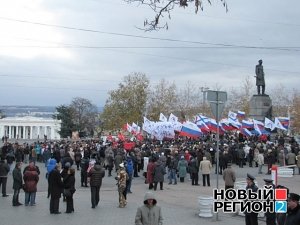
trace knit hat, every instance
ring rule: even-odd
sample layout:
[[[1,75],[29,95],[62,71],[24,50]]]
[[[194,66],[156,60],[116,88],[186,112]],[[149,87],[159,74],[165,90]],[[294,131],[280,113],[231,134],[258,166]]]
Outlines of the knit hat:
[[[53,170],[55,169],[57,161],[55,161],[57,160],[52,158],[48,160],[50,161],[49,162],[47,166],[47,172],[48,174]]]

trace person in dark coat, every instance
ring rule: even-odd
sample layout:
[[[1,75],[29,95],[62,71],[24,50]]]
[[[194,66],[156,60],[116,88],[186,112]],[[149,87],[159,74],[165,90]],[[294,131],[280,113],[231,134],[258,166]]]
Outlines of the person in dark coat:
[[[296,225],[300,224],[300,207],[299,203],[300,197],[298,194],[294,193],[290,193],[289,195],[288,202],[288,209],[286,218],[285,223],[285,225]]]
[[[74,206],[73,195],[75,192],[76,191],[75,186],[75,169],[73,168],[69,168],[66,175],[65,176],[63,180],[64,188],[64,189],[68,189],[70,194],[65,196],[66,200],[66,212],[64,213],[70,213],[74,212]]]
[[[7,176],[10,170],[10,168],[8,164],[7,164],[3,158],[1,158],[0,163],[0,186],[2,186],[2,197],[6,197],[10,196],[6,194],[6,188],[7,180]]]
[[[258,214],[253,212],[248,212],[246,213],[245,214],[245,221],[246,225],[258,225]],[[246,190],[251,189],[253,193],[254,192],[257,192],[258,188],[255,184],[254,182],[255,178],[250,174],[247,174],[247,180],[246,178],[247,183]]]
[[[28,206],[29,204],[32,206],[36,205],[35,201],[37,189],[37,184],[39,180],[39,176],[35,166],[29,165],[28,169],[25,172],[23,176],[24,183],[25,201],[25,206]]]
[[[82,160],[82,155],[80,151],[81,150],[77,150],[75,153],[74,157],[75,159],[75,161],[77,168],[78,171],[80,167],[81,158]]]
[[[87,172],[89,165],[89,159],[87,155],[85,155],[83,159],[82,157],[80,164],[81,170],[81,187],[88,187],[87,182]]]
[[[62,180],[58,167],[58,165],[56,165],[55,169],[54,169],[49,173],[48,178],[48,191],[50,195],[50,214],[59,214],[62,212],[59,212],[59,202],[61,195],[64,186]]]
[[[12,203],[13,206],[18,206],[22,205],[19,201],[19,197],[20,189],[22,189],[22,184],[23,184],[21,168],[22,163],[21,162],[17,162],[12,174],[13,178],[13,189],[14,191]]]
[[[102,183],[102,179],[105,175],[105,171],[100,164],[96,163],[93,168],[89,171],[88,176],[90,178],[90,182],[91,198],[92,208],[94,208],[99,205],[98,204],[100,199],[100,190]]]
[[[271,212],[269,211],[265,213],[266,221],[266,225],[276,225],[276,214],[275,212]],[[264,179],[265,183],[265,185],[270,187],[274,190],[275,189],[275,185],[273,184],[273,180],[271,179]]]
[[[154,190],[155,192],[157,188],[157,184],[160,183],[160,190],[164,190],[163,189],[164,176],[166,173],[165,169],[163,165],[160,161],[161,160],[157,160],[155,164],[153,180],[154,182]]]
[[[198,182],[199,178],[198,173],[199,173],[199,169],[198,160],[196,158],[192,157],[190,158],[189,167],[189,173],[190,171],[192,185],[196,185],[199,186]]]

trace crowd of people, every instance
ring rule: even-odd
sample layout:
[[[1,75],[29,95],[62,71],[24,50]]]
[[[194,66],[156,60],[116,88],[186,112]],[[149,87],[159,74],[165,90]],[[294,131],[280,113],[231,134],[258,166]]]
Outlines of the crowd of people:
[[[199,139],[178,138],[174,140],[158,141],[151,140],[137,141],[134,148],[130,150],[125,150],[121,142],[104,142],[100,140],[70,141],[48,141],[29,144],[22,144],[5,142],[1,149],[0,174],[0,184],[2,188],[2,196],[7,198],[6,185],[8,174],[12,174],[14,191],[12,203],[13,206],[20,206],[19,195],[21,188],[25,193],[25,206],[35,206],[35,199],[40,172],[36,162],[42,162],[47,169],[48,193],[50,200],[50,214],[60,214],[59,205],[61,196],[66,203],[66,213],[74,213],[73,195],[76,191],[75,184],[75,170],[80,171],[80,182],[82,187],[90,187],[91,195],[91,207],[96,208],[100,200],[100,190],[106,169],[109,177],[113,176],[112,171],[117,172],[115,178],[117,182],[119,197],[119,207],[124,208],[127,203],[127,194],[132,193],[131,189],[132,179],[143,175],[149,190],[157,191],[159,185],[159,190],[164,190],[165,177],[168,181],[168,185],[175,185],[179,182],[188,182],[192,185],[200,186],[198,174],[202,173],[202,186],[210,186],[210,176],[213,172],[222,175],[225,182],[225,188],[233,188],[236,177],[235,172],[232,168],[232,164],[242,167],[246,166],[257,167],[257,174],[265,173],[270,174],[272,165],[277,164],[281,166],[290,166],[300,174],[300,153],[298,144],[292,137],[288,141],[282,136],[278,136],[273,142],[255,137],[248,139],[242,136],[233,134],[226,134],[220,138],[219,151],[217,151],[216,137],[212,134],[203,136]],[[284,222],[276,222],[281,225],[298,224],[288,222],[296,214],[299,222],[300,213],[299,202],[295,209],[290,207]],[[136,224],[140,224],[140,219],[144,212],[142,208],[137,211]],[[145,200],[146,204],[155,205],[156,200],[147,196]],[[21,171],[22,163],[29,164]],[[217,154],[219,154],[218,169],[216,165]],[[262,172],[264,163],[268,165],[266,170]],[[255,223],[247,222],[246,225]],[[297,194],[293,193],[295,199]]]

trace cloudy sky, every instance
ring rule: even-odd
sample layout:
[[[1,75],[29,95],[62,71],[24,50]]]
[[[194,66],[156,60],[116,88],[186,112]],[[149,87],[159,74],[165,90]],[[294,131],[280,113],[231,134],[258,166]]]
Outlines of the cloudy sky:
[[[299,88],[300,82],[300,25],[300,0],[281,1],[253,0],[249,1],[227,0],[229,10],[227,13],[219,0],[212,0],[212,6],[204,4],[204,11],[195,15],[193,7],[185,8],[176,8],[171,14],[171,20],[167,19],[169,30],[146,32],[136,28],[142,26],[146,18],[151,19],[154,15],[150,8],[127,3],[122,0],[15,0],[1,0],[0,15],[0,105],[42,105],[57,106],[63,104],[69,104],[74,97],[81,97],[89,99],[98,106],[103,106],[110,90],[116,89],[124,76],[134,72],[142,72],[148,76],[152,84],[158,83],[162,78],[175,82],[180,89],[187,81],[191,81],[199,87],[205,86],[211,88],[220,87],[224,91],[241,86],[242,82],[249,76],[255,84],[254,70],[258,60],[263,59],[267,86],[267,90],[276,89],[280,84],[290,90]]]

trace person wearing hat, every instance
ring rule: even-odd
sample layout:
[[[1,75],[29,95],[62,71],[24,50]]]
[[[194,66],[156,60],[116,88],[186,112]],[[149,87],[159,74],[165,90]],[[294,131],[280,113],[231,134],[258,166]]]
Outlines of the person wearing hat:
[[[266,220],[266,225],[276,225],[276,213],[274,212],[267,212],[266,214],[265,212]],[[273,184],[273,180],[271,179],[265,178],[267,179],[263,179],[265,183],[265,186],[272,186],[273,191],[275,189],[275,185]]]
[[[288,209],[286,218],[285,223],[285,225],[296,225],[300,224],[300,207],[299,203],[300,197],[298,194],[294,193],[290,193],[289,195],[288,202]]]
[[[253,212],[245,212],[245,219],[246,225],[258,225],[258,214]],[[250,174],[247,174],[246,182],[247,182],[246,190],[251,189],[253,193],[254,192],[257,192],[258,188],[254,183],[255,177]]]
[[[118,182],[117,183],[118,187],[119,199],[119,206],[120,208],[124,208],[125,207],[127,203],[124,194],[125,189],[126,191],[126,182],[128,179],[128,175],[125,169],[125,167],[124,163],[120,163],[122,164],[119,164],[119,169],[117,173],[117,177],[115,178]]]
[[[236,180],[236,175],[234,170],[232,169],[231,164],[232,163],[228,163],[227,166],[227,167],[223,172],[223,179],[225,182],[225,190],[232,188],[234,188],[234,184]]]
[[[157,206],[157,201],[153,193],[151,192],[147,192],[144,197],[144,205],[138,208],[137,211],[135,218],[135,225],[162,225],[163,223],[163,219],[161,209],[161,207]]]

